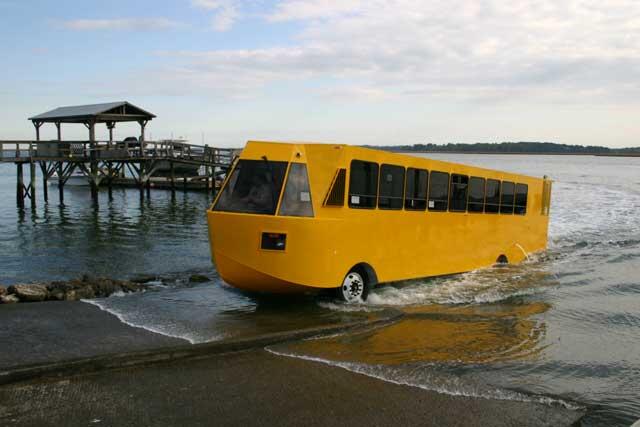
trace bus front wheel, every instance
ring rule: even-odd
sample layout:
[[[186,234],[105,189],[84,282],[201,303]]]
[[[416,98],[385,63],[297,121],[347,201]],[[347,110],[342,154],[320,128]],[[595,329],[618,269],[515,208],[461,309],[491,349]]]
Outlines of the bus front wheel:
[[[347,303],[357,303],[366,301],[371,284],[368,283],[367,276],[364,272],[359,269],[353,269],[346,275],[340,288],[338,288],[338,294],[341,299],[342,300]]]

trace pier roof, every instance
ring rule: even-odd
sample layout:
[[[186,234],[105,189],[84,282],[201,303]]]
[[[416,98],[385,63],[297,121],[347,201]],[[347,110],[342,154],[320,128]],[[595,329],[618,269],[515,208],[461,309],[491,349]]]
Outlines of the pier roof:
[[[84,123],[90,121],[96,123],[123,122],[134,121],[146,121],[155,118],[156,116],[126,101],[116,102],[98,104],[58,107],[53,110],[28,118],[35,123]]]

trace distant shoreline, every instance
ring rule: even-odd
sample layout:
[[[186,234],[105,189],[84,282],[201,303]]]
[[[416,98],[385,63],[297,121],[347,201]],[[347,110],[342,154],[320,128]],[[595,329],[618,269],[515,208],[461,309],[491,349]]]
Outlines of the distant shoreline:
[[[503,152],[481,151],[431,151],[397,150],[387,150],[394,153],[405,154],[473,154],[488,155],[492,154],[499,155],[552,155],[565,156],[569,155],[582,156],[619,157],[640,157],[640,153],[571,153],[549,152]]]

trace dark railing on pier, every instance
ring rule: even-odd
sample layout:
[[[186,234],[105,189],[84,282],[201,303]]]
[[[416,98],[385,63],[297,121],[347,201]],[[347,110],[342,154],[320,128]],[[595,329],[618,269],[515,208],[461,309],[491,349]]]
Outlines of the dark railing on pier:
[[[178,141],[96,141],[92,143],[88,141],[26,141],[0,141],[0,162],[26,163],[44,161],[86,162],[97,161],[131,161],[136,162],[150,160],[166,160],[189,164],[199,164],[205,166],[222,166],[229,165],[233,156],[233,150],[206,146],[200,146]]]

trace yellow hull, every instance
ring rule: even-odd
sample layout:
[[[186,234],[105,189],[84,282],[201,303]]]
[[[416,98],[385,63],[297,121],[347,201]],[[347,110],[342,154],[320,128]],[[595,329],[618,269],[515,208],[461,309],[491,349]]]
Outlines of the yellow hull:
[[[211,210],[207,212],[212,257],[223,280],[231,285],[248,291],[281,293],[306,291],[339,287],[348,271],[357,265],[365,265],[371,268],[380,283],[463,272],[493,265],[502,254],[513,264],[526,258],[527,254],[545,249],[547,244],[548,208],[544,206],[543,186],[545,181],[541,179],[421,158],[355,147],[309,144],[248,143],[240,159],[259,159],[265,156],[270,160],[305,162],[308,166],[314,216],[308,217],[250,214]],[[348,168],[353,158],[413,167],[526,183],[529,189],[527,213],[523,215],[370,209],[326,206],[323,202],[338,168]],[[281,251],[261,249],[261,233],[286,233],[286,249]]]

